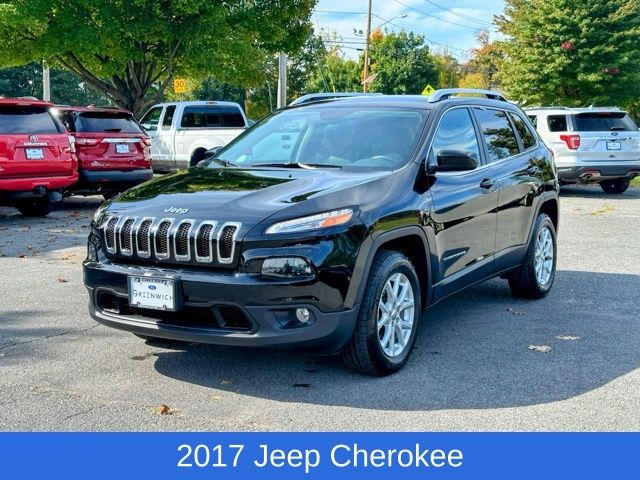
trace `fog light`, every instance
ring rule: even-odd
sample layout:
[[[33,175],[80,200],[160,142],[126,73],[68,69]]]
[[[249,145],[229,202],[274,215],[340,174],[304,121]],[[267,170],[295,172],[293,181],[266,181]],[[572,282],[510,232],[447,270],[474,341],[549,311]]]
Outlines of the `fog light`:
[[[310,265],[305,259],[298,257],[274,257],[265,259],[262,265],[261,272],[262,275],[267,277],[286,278],[304,278],[312,275],[312,270]]]
[[[309,321],[310,317],[310,313],[308,309],[306,308],[299,308],[297,309],[296,310],[296,317],[298,321],[302,323],[306,323]]]

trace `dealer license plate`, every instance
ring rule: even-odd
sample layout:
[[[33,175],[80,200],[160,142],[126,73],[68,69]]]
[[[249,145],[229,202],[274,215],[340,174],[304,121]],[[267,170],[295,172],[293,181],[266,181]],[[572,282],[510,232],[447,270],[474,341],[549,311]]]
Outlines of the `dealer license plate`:
[[[607,141],[606,144],[606,149],[609,150],[621,150],[621,143],[617,141]]]
[[[175,280],[155,277],[129,276],[129,304],[134,307],[158,310],[172,311],[176,311],[176,284]]]
[[[42,148],[27,148],[26,151],[26,158],[29,159],[44,159],[44,152]]]
[[[124,154],[129,153],[129,145],[127,144],[116,144],[116,153],[120,154]]]

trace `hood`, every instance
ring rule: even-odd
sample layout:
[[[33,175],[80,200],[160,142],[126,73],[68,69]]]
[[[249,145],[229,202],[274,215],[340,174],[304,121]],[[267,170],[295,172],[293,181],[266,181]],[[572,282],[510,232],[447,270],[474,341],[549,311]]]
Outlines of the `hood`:
[[[334,169],[268,169],[252,168],[248,169],[200,167],[195,167],[158,178],[134,188],[115,198],[107,207],[109,213],[130,216],[171,217],[240,222],[247,227],[259,223],[279,211],[335,192],[348,190],[376,179],[389,175],[391,171],[361,172],[345,171]]]

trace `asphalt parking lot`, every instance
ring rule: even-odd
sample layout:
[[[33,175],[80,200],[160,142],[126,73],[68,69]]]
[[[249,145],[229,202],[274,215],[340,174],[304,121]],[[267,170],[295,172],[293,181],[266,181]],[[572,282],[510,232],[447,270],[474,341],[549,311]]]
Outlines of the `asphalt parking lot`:
[[[404,370],[388,378],[368,378],[348,371],[337,359],[311,357],[292,352],[235,349],[204,345],[150,344],[130,334],[100,326],[89,317],[81,267],[88,222],[101,197],[71,198],[46,219],[23,219],[14,209],[0,208],[0,430],[554,430],[640,430],[640,188],[632,188],[622,195],[605,196],[599,188],[573,187],[562,191],[558,272],[552,293],[540,302],[513,299],[504,280],[492,280],[446,300],[425,312],[414,355]],[[529,346],[550,347],[550,351],[531,350]]]

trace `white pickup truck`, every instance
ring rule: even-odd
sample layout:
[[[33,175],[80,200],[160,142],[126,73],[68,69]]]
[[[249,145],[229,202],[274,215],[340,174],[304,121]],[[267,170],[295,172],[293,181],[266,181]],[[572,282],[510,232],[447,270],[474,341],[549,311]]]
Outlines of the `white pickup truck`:
[[[224,146],[245,130],[249,124],[241,107],[237,103],[216,101],[184,101],[158,104],[148,110],[140,122],[151,139],[151,154],[153,169],[157,171],[171,171],[196,165],[203,157],[207,150],[217,146]]]

